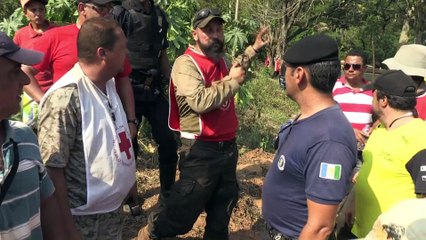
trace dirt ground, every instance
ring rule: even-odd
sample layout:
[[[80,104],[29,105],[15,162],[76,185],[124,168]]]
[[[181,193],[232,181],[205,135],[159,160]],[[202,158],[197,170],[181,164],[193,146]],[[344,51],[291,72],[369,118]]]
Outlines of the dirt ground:
[[[231,240],[259,240],[264,233],[264,222],[261,216],[261,191],[264,177],[273,158],[273,154],[265,152],[260,149],[256,149],[240,155],[237,169],[237,173],[240,184],[240,198],[233,212],[229,226]],[[156,206],[159,190],[159,182],[158,177],[157,162],[155,154],[145,154],[137,163],[138,170],[137,174],[138,188],[141,198],[145,200],[143,204],[143,211],[140,216],[132,217],[129,213],[124,228],[123,239],[136,239],[138,230],[142,227],[146,225],[148,215]],[[174,239],[201,240],[204,230],[206,216],[204,212],[198,219],[190,232]],[[124,211],[128,212],[126,206]]]

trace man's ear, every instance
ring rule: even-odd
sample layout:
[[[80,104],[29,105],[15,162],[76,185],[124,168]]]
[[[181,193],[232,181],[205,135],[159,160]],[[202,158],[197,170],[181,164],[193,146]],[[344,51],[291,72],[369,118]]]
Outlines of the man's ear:
[[[296,83],[300,88],[301,86],[306,87],[307,81],[308,81],[307,74],[306,70],[302,67],[298,66],[293,73],[296,80]]]
[[[79,1],[77,8],[79,14],[85,11],[85,4],[80,2]]]
[[[194,30],[196,29],[192,30],[192,35],[194,40],[197,41],[198,39],[198,34],[196,30]]]
[[[384,107],[388,106],[389,102],[388,103],[388,99],[385,95],[382,99],[378,99],[380,100],[378,101],[380,106],[383,108],[386,108]]]
[[[103,60],[107,59],[106,58],[106,54],[107,56],[106,50],[103,48],[98,48],[97,52],[99,57]]]

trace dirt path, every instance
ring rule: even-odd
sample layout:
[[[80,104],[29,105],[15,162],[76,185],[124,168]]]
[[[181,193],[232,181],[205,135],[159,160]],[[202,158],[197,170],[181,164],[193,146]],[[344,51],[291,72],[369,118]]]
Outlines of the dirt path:
[[[259,149],[255,149],[240,156],[237,171],[240,183],[240,198],[234,210],[230,223],[230,240],[256,240],[261,239],[261,235],[264,234],[264,222],[261,218],[261,192],[264,177],[273,158],[273,154],[265,152]],[[138,229],[146,225],[147,216],[153,209],[157,201],[159,189],[158,172],[155,167],[157,164],[155,159],[151,156],[144,156],[145,161],[139,161],[137,174],[138,178],[138,187],[142,197],[145,198],[143,206],[143,215],[136,217],[129,216],[126,221],[123,236],[124,240],[136,238]],[[205,221],[205,212],[198,219],[193,228],[190,232],[174,239],[201,240],[204,231]]]

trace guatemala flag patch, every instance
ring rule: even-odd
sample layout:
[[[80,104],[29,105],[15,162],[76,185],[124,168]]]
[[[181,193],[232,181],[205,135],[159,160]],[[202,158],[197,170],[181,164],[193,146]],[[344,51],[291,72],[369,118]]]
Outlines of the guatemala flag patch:
[[[340,180],[341,178],[341,172],[342,168],[341,164],[333,164],[329,163],[321,162],[320,169],[319,177],[324,179],[335,180]]]

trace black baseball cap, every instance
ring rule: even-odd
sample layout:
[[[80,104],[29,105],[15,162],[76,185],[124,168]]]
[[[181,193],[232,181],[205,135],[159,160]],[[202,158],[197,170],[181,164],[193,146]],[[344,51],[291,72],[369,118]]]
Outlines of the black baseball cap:
[[[393,96],[406,97],[416,97],[416,85],[413,79],[400,70],[391,70],[381,75],[371,84],[364,86],[362,90],[381,90],[384,94]]]
[[[0,32],[0,57],[4,57],[19,63],[27,65],[34,65],[40,62],[43,58],[43,53],[35,51],[25,49],[21,48],[14,43],[4,32]]]
[[[221,13],[219,10],[207,8],[204,8],[200,10],[195,14],[193,22],[193,27],[194,29],[198,27],[200,28],[204,28],[211,20],[216,19],[220,20],[223,24],[226,21],[222,18]]]
[[[320,62],[331,61],[339,62],[338,53],[338,46],[336,41],[332,38],[328,36],[323,34],[308,36],[297,42],[286,51],[284,55],[284,61],[288,64],[292,66],[300,66],[312,64]]]

